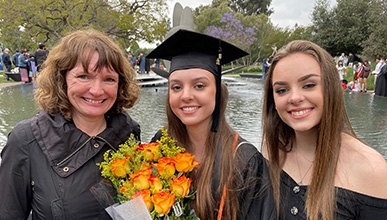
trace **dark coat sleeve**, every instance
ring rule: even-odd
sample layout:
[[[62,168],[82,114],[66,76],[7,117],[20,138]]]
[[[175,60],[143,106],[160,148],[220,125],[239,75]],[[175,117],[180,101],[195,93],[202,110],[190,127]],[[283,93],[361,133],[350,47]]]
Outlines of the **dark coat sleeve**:
[[[270,179],[269,172],[266,161],[260,152],[251,144],[243,144],[238,150],[237,154],[238,165],[242,165],[242,177],[243,181],[240,194],[238,192],[238,197],[241,209],[241,219],[246,220],[256,220],[261,219],[270,220],[276,218],[274,200]]]
[[[31,210],[32,189],[30,181],[30,164],[28,144],[32,137],[32,134],[28,123],[24,121],[15,126],[9,135],[7,142],[1,153],[2,159],[0,169],[0,193],[1,197],[0,202],[0,219],[3,220],[27,219]]]
[[[156,142],[156,141],[161,139],[162,133],[161,129],[159,129],[152,138],[150,142]]]

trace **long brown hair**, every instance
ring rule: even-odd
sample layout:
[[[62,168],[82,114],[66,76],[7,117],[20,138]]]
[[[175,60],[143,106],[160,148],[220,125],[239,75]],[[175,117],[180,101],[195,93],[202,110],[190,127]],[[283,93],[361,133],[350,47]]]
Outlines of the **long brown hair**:
[[[218,210],[217,204],[218,205],[222,195],[223,186],[227,184],[227,195],[223,212],[223,217],[227,219],[234,220],[238,219],[239,215],[239,207],[235,187],[238,176],[234,163],[232,144],[236,132],[232,129],[226,121],[225,112],[228,100],[228,91],[226,86],[222,83],[221,90],[220,110],[219,125],[218,132],[211,132],[209,129],[209,134],[206,138],[205,154],[205,158],[194,177],[194,185],[196,190],[195,211],[197,215],[200,219],[216,219],[214,210]],[[186,127],[181,121],[173,112],[169,104],[169,90],[168,92],[166,106],[166,110],[168,121],[168,131],[171,136],[177,140],[180,145],[184,147],[189,151],[191,150],[191,144],[188,138]],[[214,170],[214,162],[216,159],[217,147],[221,147],[220,164],[220,170]],[[218,173],[220,180],[214,193],[211,187],[213,173]]]
[[[39,108],[50,114],[59,113],[69,120],[72,114],[71,107],[67,94],[66,74],[70,70],[80,61],[84,69],[87,70],[89,64],[92,56],[96,51],[100,54],[95,69],[99,70],[105,67],[110,68],[119,74],[119,78],[117,100],[107,114],[107,116],[124,111],[124,108],[130,108],[136,103],[140,90],[135,79],[135,72],[116,42],[106,35],[95,30],[80,30],[73,32],[61,39],[59,43],[50,51],[46,61],[44,62],[42,71],[37,78],[38,87],[35,91],[35,99]]]
[[[274,100],[272,82],[273,72],[278,62],[282,59],[294,53],[304,53],[314,58],[320,65],[321,70],[324,96],[323,111],[321,120],[318,126],[318,134],[316,142],[315,164],[310,185],[308,189],[305,208],[308,219],[318,219],[320,215],[324,219],[334,219],[335,201],[335,191],[334,184],[335,176],[341,144],[341,135],[343,131],[356,137],[356,136],[350,124],[346,111],[343,94],[338,73],[333,59],[329,53],[319,46],[309,41],[297,40],[291,42],[278,52],[273,59],[271,66],[268,72],[264,87],[265,91],[263,109],[263,145],[268,153],[270,167],[270,171],[276,203],[277,215],[280,213],[280,199],[285,199],[280,197],[280,175],[283,164],[286,158],[286,152],[291,151],[295,140],[295,134],[293,129],[281,120],[276,110]],[[290,148],[284,148],[290,146]]]

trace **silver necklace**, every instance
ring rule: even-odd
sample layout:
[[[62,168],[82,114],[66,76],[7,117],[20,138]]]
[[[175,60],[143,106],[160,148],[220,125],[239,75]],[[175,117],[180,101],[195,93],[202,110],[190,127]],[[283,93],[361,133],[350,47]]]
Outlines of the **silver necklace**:
[[[311,163],[308,169],[302,177],[301,170],[299,164],[298,153],[298,149],[296,149],[296,153],[297,161],[298,168],[300,172],[300,175],[301,179],[298,183],[298,185],[304,185],[303,182],[304,179],[311,169],[314,163],[314,159],[313,161],[311,161],[304,156],[300,153],[305,159]]]

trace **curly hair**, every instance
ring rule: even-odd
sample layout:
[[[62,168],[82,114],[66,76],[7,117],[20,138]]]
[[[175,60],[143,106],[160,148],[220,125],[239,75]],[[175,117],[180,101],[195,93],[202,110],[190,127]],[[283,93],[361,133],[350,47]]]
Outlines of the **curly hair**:
[[[69,70],[73,69],[79,61],[85,70],[87,70],[92,56],[97,51],[99,56],[95,69],[98,71],[105,67],[112,69],[119,74],[119,81],[118,85],[117,98],[113,106],[106,114],[107,118],[111,115],[123,112],[125,108],[131,108],[136,102],[138,98],[140,90],[135,78],[135,72],[130,63],[126,58],[123,52],[120,48],[117,42],[113,41],[110,37],[96,30],[89,29],[85,30],[78,30],[71,33],[61,39],[57,45],[50,50],[47,58],[43,65],[42,71],[37,78],[38,87],[35,91],[35,100],[39,109],[43,110],[50,114],[60,113],[64,118],[69,119],[72,117],[72,106],[69,100],[67,93],[66,75]]]

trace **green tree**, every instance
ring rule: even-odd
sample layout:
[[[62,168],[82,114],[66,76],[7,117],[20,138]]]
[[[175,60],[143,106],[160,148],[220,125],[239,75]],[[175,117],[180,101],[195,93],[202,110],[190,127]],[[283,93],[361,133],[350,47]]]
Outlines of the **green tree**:
[[[387,14],[385,13],[387,10],[387,2],[380,0],[373,0],[369,10],[373,13],[370,13],[368,18],[369,26],[369,30],[370,34],[368,38],[364,41],[362,45],[364,49],[363,52],[364,56],[371,58],[373,60],[378,57],[386,57],[387,53],[386,41],[387,37],[387,25],[384,24],[387,20]]]
[[[254,15],[265,14],[268,16],[272,14],[274,12],[270,9],[269,9],[271,2],[271,0],[228,0],[230,5],[230,6],[234,11],[239,12],[245,15]]]
[[[329,8],[329,0],[318,0],[315,5],[312,15],[312,20],[314,28],[312,40],[320,45],[333,55],[338,55],[344,52],[351,52],[355,54],[360,54],[363,50],[362,42],[366,40],[370,33],[368,27],[368,18],[370,14],[369,8],[370,0],[337,0],[337,5],[332,9]]]
[[[258,64],[262,59],[262,57],[269,57],[272,53],[272,46],[277,44],[278,39],[274,37],[277,30],[274,28],[267,15],[263,14],[259,14],[261,15],[245,16],[243,17],[242,22],[245,26],[255,26],[257,31],[255,32],[255,36],[257,40],[252,44],[248,50],[250,54],[251,60],[251,64]]]
[[[369,6],[370,0],[338,0],[336,8],[334,10],[335,18],[337,26],[334,26],[337,28],[335,36],[336,44],[335,43],[336,49],[333,54],[338,55],[345,51],[347,55],[349,51],[356,54],[358,53],[362,53],[363,49],[362,43],[367,39],[370,33],[369,28],[368,18],[370,14]]]
[[[196,31],[200,32],[201,33],[205,33],[205,30],[210,26],[219,26],[221,25],[220,21],[225,13],[228,12],[232,12],[231,8],[228,5],[227,1],[225,0],[221,0],[217,2],[214,1],[213,5],[199,6],[198,8],[194,9],[193,13]]]
[[[334,28],[334,22],[333,13],[331,9],[330,11],[330,4],[328,0],[317,0],[314,7],[312,14],[313,32],[313,36],[311,40],[316,43],[330,52],[331,46],[335,43],[335,39],[333,39],[335,29]]]
[[[38,42],[43,42],[50,47],[57,42],[59,38],[76,29],[91,28],[102,31],[114,38],[125,48],[142,40],[149,42],[162,40],[165,35],[168,28],[169,20],[167,17],[167,8],[165,0],[135,0],[131,1],[121,0],[44,0],[27,1],[15,0],[12,1],[0,0],[2,6],[0,9],[0,21],[1,33],[0,40],[5,44],[12,48],[30,47],[35,48]]]

